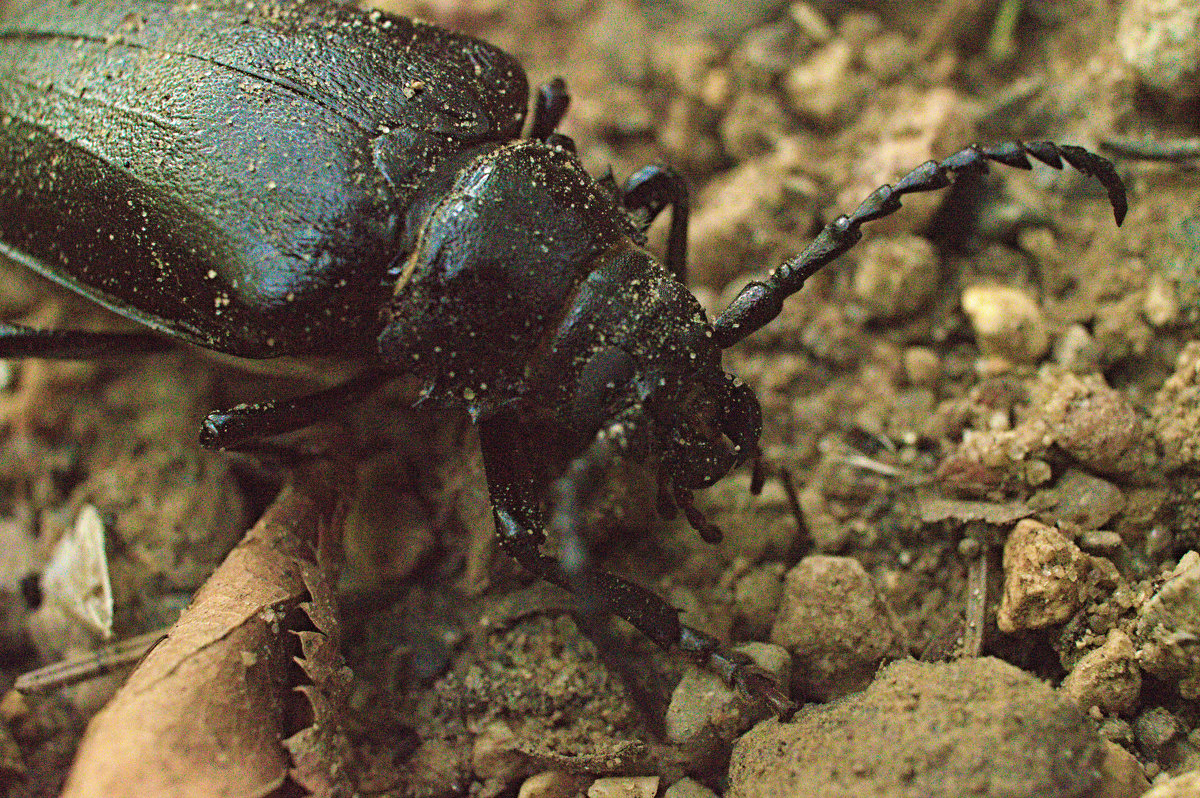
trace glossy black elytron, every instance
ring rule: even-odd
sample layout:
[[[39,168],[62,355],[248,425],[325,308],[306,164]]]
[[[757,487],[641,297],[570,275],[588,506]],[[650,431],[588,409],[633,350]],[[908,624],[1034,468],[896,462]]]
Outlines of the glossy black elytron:
[[[526,74],[511,56],[488,44],[419,22],[327,2],[215,0],[53,0],[0,25],[0,252],[165,336],[247,359],[308,353],[368,360],[368,370],[344,386],[308,397],[212,413],[201,435],[209,446],[232,447],[315,421],[330,407],[401,373],[423,377],[427,401],[468,409],[479,426],[498,531],[504,548],[535,573],[578,593],[588,606],[625,617],[662,645],[679,647],[782,708],[788,700],[755,669],[716,641],[679,623],[675,609],[633,582],[539,551],[548,526],[574,540],[581,515],[615,456],[632,457],[655,467],[664,505],[680,507],[707,539],[720,535],[691,505],[691,493],[757,456],[761,412],[751,390],[721,367],[721,351],[768,323],[807,277],[855,244],[863,223],[895,211],[903,194],[946,187],[955,173],[985,171],[988,160],[1028,169],[1028,155],[1059,169],[1064,161],[1103,183],[1120,224],[1125,212],[1125,189],[1108,161],[1081,148],[1042,142],[967,147],[943,161],[925,163],[827,226],[807,249],[764,281],[752,283],[713,321],[685,288],[688,187],[669,167],[647,167],[622,185],[584,171],[569,139],[553,132],[568,105],[564,84],[554,80],[537,94],[528,138],[521,138],[529,96]],[[83,357],[160,348],[163,335],[44,331],[1,325],[0,357]],[[665,257],[645,249],[645,231],[669,207],[672,223]]]

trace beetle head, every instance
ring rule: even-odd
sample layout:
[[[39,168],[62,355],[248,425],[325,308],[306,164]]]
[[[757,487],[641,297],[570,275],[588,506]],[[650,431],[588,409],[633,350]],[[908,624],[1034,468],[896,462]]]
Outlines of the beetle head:
[[[620,423],[640,431],[626,447],[633,456],[656,456],[661,472],[678,490],[710,486],[736,466],[757,454],[762,412],[750,388],[722,370],[720,350],[707,317],[694,296],[649,253],[626,242],[605,253],[576,292],[571,306],[552,335],[535,380],[540,404],[557,408],[561,420],[583,443],[608,426]]]

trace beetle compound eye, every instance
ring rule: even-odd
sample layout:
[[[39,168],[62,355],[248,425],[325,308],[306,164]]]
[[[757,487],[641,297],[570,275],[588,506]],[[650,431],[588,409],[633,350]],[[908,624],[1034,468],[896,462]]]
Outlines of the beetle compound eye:
[[[617,347],[607,347],[596,352],[589,360],[580,377],[579,386],[582,391],[599,394],[605,392],[611,393],[624,386],[632,379],[635,373],[635,362],[632,356]]]
[[[574,405],[574,414],[579,426],[594,429],[610,415],[606,411],[611,403],[618,398],[636,374],[636,364],[633,357],[617,347],[606,347],[596,351],[589,359],[583,368],[578,379]]]

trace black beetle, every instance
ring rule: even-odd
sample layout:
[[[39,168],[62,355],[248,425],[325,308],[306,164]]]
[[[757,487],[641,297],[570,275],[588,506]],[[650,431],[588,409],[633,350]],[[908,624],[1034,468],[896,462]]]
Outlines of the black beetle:
[[[721,368],[721,352],[769,322],[807,277],[855,244],[863,223],[894,212],[903,194],[946,187],[954,173],[985,171],[988,160],[1028,170],[1028,155],[1059,169],[1063,160],[1104,184],[1119,224],[1126,210],[1125,189],[1108,161],[1081,148],[1042,142],[967,147],[940,163],[928,161],[824,228],[809,247],[762,282],[753,282],[711,323],[684,284],[689,193],[681,176],[665,167],[647,167],[622,185],[587,175],[567,138],[553,132],[568,105],[564,85],[553,80],[537,96],[529,137],[521,140],[528,98],[526,75],[512,57],[487,44],[433,26],[327,2],[215,0],[52,0],[0,28],[0,251],[159,333],[244,359],[317,354],[370,360],[368,370],[348,383],[312,396],[213,413],[201,433],[206,446],[228,447],[311,423],[330,408],[405,372],[423,377],[427,402],[465,408],[478,423],[497,527],[503,547],[533,573],[578,593],[587,605],[623,616],[664,647],[678,647],[782,708],[788,701],[754,668],[709,637],[679,623],[675,609],[635,583],[587,567],[582,556],[552,558],[539,551],[548,526],[576,543],[580,516],[615,456],[651,462],[666,505],[678,505],[708,540],[720,534],[691,505],[690,495],[758,455],[761,411],[751,389]],[[5,324],[0,330],[0,357],[85,357],[162,348],[159,335],[40,331]],[[646,228],[668,206],[673,211],[665,259],[644,249]],[[543,449],[550,442],[564,455],[565,473],[556,473]]]

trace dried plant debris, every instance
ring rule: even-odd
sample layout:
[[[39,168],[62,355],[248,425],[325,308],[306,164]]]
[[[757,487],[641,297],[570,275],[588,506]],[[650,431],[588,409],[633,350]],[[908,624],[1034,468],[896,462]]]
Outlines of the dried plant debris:
[[[270,550],[259,527],[211,580],[173,635],[153,650],[74,752],[85,723],[120,683],[124,671],[45,693],[0,699],[0,785],[12,795],[57,795],[74,759],[69,794],[110,794],[107,779],[144,796],[167,783],[196,790],[404,796],[632,794],[835,795],[1137,796],[1193,796],[1200,761],[1197,559],[1200,543],[1200,178],[1188,158],[1196,139],[1195,42],[1169,35],[1194,16],[1194,3],[1140,0],[1114,10],[1095,3],[959,3],[749,3],[526,3],[393,1],[388,6],[488,38],[521,58],[534,83],[564,75],[573,103],[561,127],[595,175],[611,165],[620,180],[647,163],[671,163],[691,181],[690,282],[706,308],[719,308],[881,183],[971,141],[1050,138],[1092,147],[1108,139],[1131,196],[1126,224],[1113,229],[1105,197],[1073,173],[991,174],[953,190],[906,198],[904,211],[866,229],[866,241],[791,298],[780,317],[724,356],[762,400],[767,459],[790,473],[798,511],[776,478],[754,500],[750,474],[733,474],[696,501],[728,534],[719,548],[702,543],[682,520],[662,520],[634,469],[616,468],[588,532],[596,560],[661,592],[692,623],[766,658],[805,705],[792,723],[767,720],[730,691],[619,628],[583,635],[561,593],[537,587],[491,546],[491,517],[467,420],[410,410],[399,386],[300,443],[354,456],[357,491],[343,485],[349,504],[336,583],[303,545]],[[0,641],[9,678],[50,663],[109,663],[105,594],[62,591],[67,548],[92,587],[106,568],[114,645],[170,624],[286,479],[277,462],[199,451],[195,431],[209,408],[302,393],[327,383],[328,362],[288,376],[250,374],[179,352],[109,363],[0,362]],[[15,267],[0,266],[0,320],[106,329],[121,323]],[[90,549],[77,546],[83,508],[95,507],[103,534],[89,521]],[[220,747],[188,727],[215,730],[229,732]]]
[[[300,486],[286,489],[198,592],[192,604],[160,643],[151,649],[110,703],[92,720],[67,781],[63,795],[266,795],[282,786],[295,769],[318,794],[333,795],[338,761],[327,748],[326,737],[336,728],[330,703],[345,693],[337,658],[337,627],[332,611],[332,590],[316,559],[318,539],[328,532],[338,504],[330,487],[309,479]],[[311,706],[312,719],[324,725],[287,742],[298,755],[294,767],[279,740],[295,720],[298,687]],[[322,748],[319,768],[308,761],[314,748]],[[312,781],[316,771],[326,777],[323,783]],[[304,673],[293,670],[297,657]]]

